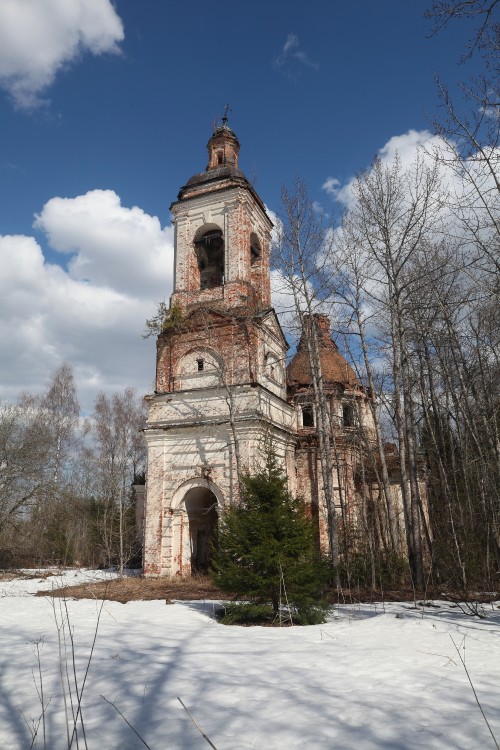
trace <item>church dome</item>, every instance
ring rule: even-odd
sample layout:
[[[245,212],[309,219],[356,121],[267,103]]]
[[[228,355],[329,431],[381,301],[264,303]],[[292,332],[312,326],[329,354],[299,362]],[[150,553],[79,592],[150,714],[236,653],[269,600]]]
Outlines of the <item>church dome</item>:
[[[187,181],[186,186],[190,187],[192,186],[201,184],[215,180],[226,178],[238,178],[248,182],[243,172],[239,168],[232,165],[223,165],[225,166],[216,167],[194,175]]]
[[[321,366],[324,383],[337,383],[351,387],[360,385],[353,369],[340,353],[330,334],[330,322],[328,316],[319,313],[313,316],[317,327],[319,341]],[[302,334],[295,354],[287,368],[287,378],[289,385],[296,386],[311,385],[312,377],[306,341],[306,336],[310,336],[311,319],[306,315],[305,320],[305,330]]]
[[[238,139],[233,131],[227,124],[227,118],[223,118],[222,124],[216,127],[207,145],[209,160],[207,170],[216,169],[221,166],[230,165],[237,168],[240,145]]]
[[[239,140],[227,123],[227,111],[220,123],[216,125],[207,145],[208,157],[208,163],[205,171],[193,175],[181,189],[177,198],[181,200],[195,188],[229,180],[233,183],[251,187],[245,175],[238,165],[238,161],[240,146]]]

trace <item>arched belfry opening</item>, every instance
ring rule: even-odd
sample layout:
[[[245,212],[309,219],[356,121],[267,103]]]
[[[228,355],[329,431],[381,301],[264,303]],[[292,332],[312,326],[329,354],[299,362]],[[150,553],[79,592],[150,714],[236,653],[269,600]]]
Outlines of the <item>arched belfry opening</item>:
[[[250,236],[250,257],[251,267],[259,263],[261,259],[261,248],[259,240],[256,234],[252,232]]]
[[[187,513],[189,526],[189,539],[191,558],[191,572],[204,572],[210,568],[212,544],[217,525],[217,499],[214,493],[207,487],[198,486],[188,490],[183,501]]]
[[[206,231],[198,238],[194,242],[195,245],[200,275],[200,290],[213,288],[220,286],[224,283],[224,241],[222,231],[218,228],[213,228]]]

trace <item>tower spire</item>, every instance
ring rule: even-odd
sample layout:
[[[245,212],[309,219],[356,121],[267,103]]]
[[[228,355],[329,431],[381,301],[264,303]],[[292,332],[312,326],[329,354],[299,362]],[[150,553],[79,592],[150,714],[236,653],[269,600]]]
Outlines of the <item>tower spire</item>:
[[[232,111],[231,105],[227,104],[224,107],[224,114],[222,118],[222,127],[226,128],[227,127],[228,117],[228,112]]]
[[[228,165],[238,167],[239,142],[235,134],[228,124],[228,114],[231,110],[230,104],[225,104],[223,117],[217,121],[212,135],[207,145],[209,157],[208,170],[217,168]]]

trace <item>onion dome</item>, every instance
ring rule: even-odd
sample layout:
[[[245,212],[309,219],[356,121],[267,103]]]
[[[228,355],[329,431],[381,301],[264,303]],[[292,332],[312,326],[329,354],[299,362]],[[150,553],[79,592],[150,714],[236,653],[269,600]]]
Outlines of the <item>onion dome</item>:
[[[324,384],[336,383],[351,387],[359,387],[359,382],[353,369],[340,353],[330,334],[330,321],[327,315],[321,314],[314,314],[312,318],[317,329],[322,373]],[[306,341],[306,337],[311,338],[311,316],[305,316],[304,323],[304,329],[299,342],[296,353],[287,368],[287,378],[289,385],[298,387],[303,386],[310,386],[312,378]]]
[[[209,160],[205,171],[196,174],[191,177],[179,193],[178,197],[179,201],[191,193],[193,188],[199,188],[208,184],[219,183],[229,180],[233,184],[239,184],[247,187],[251,187],[243,172],[239,169],[238,161],[240,146],[239,140],[227,123],[227,112],[228,108],[226,105],[226,112],[220,121],[215,125],[213,133],[208,142],[207,147]]]

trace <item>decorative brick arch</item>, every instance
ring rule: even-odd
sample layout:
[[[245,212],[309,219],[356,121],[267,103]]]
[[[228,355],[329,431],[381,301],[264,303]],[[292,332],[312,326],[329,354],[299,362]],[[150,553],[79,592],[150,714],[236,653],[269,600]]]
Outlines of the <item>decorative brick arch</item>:
[[[221,232],[223,235],[223,228],[219,224],[207,222],[202,225],[197,229],[193,238],[193,241],[195,244],[199,242],[204,235],[210,232]]]
[[[189,490],[196,488],[201,488],[209,490],[212,492],[217,500],[218,510],[220,510],[224,505],[224,498],[222,493],[218,486],[209,479],[206,479],[202,477],[195,477],[181,483],[173,493],[171,506],[172,510],[182,510],[182,504]]]
[[[206,571],[210,565],[210,541],[215,530],[223,503],[223,496],[219,488],[211,480],[200,477],[196,477],[183,482],[173,494],[171,508],[173,523],[171,527],[172,563],[171,575],[190,575],[198,571]]]
[[[224,367],[224,362],[222,357],[213,348],[201,345],[201,346],[192,347],[180,357],[176,367],[175,378],[181,389],[195,389],[195,388],[216,386],[220,385],[223,379]]]

